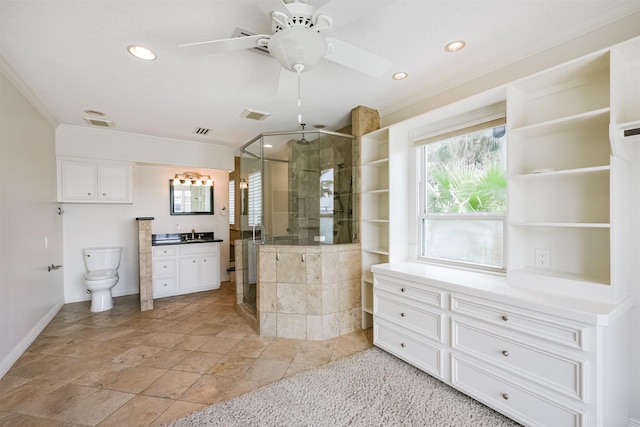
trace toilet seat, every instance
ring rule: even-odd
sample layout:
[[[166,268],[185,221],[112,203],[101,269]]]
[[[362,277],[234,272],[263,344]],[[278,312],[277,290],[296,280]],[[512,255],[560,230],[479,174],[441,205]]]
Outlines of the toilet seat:
[[[89,272],[84,275],[85,281],[100,281],[114,278],[119,276],[117,270],[109,269],[107,270],[101,270]]]

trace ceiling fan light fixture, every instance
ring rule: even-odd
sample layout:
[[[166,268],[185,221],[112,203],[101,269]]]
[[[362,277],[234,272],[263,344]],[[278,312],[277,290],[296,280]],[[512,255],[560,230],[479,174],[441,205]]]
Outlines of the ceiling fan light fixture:
[[[316,65],[318,61],[324,57],[328,49],[327,41],[318,32],[300,27],[291,27],[275,33],[269,40],[268,47],[270,54],[286,69],[293,72],[297,72],[296,66],[303,66],[302,71],[308,71]]]
[[[136,45],[129,45],[127,48],[130,54],[140,59],[150,61],[154,60],[158,57],[154,52],[147,48],[142,46]]]
[[[450,42],[445,45],[444,50],[449,53],[456,52],[462,49],[466,46],[466,42],[463,40],[458,40]]]

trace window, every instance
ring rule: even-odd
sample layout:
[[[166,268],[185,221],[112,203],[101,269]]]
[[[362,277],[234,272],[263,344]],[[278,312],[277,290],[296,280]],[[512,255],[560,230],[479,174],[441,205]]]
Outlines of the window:
[[[228,211],[229,219],[229,224],[234,226],[235,222],[235,180],[229,180],[228,186],[229,198],[229,207]]]
[[[419,147],[420,210],[419,219],[421,236],[420,259],[493,270],[505,271],[506,185],[506,140],[504,119],[430,139],[428,143]]]
[[[253,227],[261,225],[262,215],[262,197],[261,172],[257,170],[256,172],[250,173],[248,177],[248,225]]]

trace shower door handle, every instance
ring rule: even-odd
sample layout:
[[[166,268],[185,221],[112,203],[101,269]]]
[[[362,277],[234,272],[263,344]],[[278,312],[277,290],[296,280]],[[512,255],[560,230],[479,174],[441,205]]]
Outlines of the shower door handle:
[[[254,244],[257,245],[263,245],[265,242],[265,231],[264,226],[260,225],[254,225],[253,228],[253,235],[252,239]],[[256,229],[260,229],[261,233],[261,237],[259,243],[256,239]]]

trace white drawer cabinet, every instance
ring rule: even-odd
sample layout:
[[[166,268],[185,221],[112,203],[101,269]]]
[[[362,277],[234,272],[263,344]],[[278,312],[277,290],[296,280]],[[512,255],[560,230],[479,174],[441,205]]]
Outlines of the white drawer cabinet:
[[[196,243],[177,245],[155,246],[153,250],[153,297],[157,298],[220,288],[219,243]]]
[[[625,425],[629,412],[627,375],[629,363],[626,342],[629,311],[633,303],[628,299],[620,304],[598,304],[578,299],[551,297],[544,294],[507,288],[504,278],[476,273],[454,273],[444,269],[417,267],[412,263],[373,265],[374,327],[374,344],[521,423],[528,426],[589,427]]]

